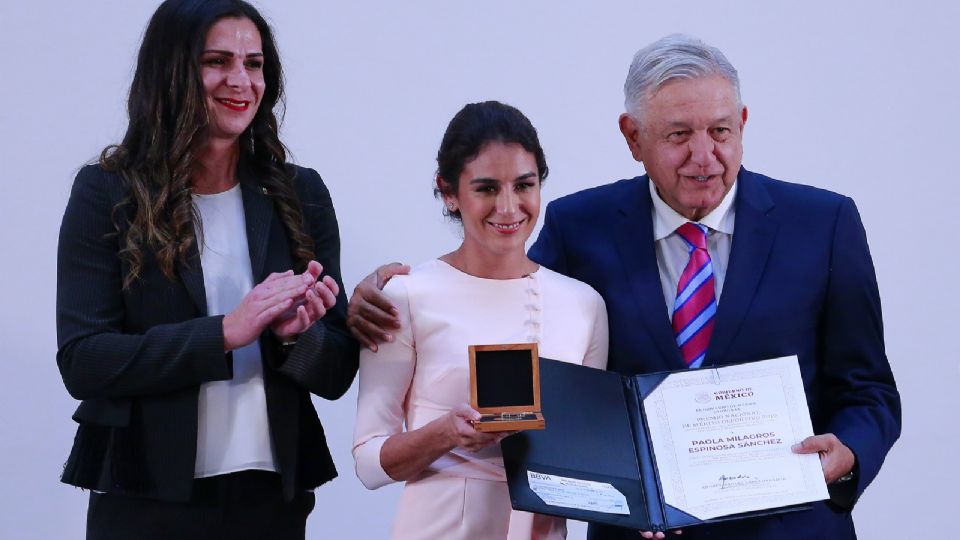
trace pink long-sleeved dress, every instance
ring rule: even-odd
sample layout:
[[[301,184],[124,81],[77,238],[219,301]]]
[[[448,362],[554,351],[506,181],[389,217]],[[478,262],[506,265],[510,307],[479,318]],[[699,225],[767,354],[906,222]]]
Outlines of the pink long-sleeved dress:
[[[469,400],[468,345],[538,341],[540,356],[604,369],[608,350],[607,315],[602,297],[587,285],[543,268],[523,278],[504,280],[477,278],[436,259],[415,267],[410,275],[394,277],[383,291],[399,310],[402,325],[393,342],[381,345],[376,353],[366,350],[361,354],[358,408],[353,450],[358,478],[371,490],[394,481],[384,471],[380,462],[380,448],[391,435],[419,428]],[[499,445],[475,452],[457,448],[445,454],[405,486],[393,525],[392,538],[405,540],[424,539],[468,540],[535,539],[565,538],[566,528],[562,519],[511,510]]]

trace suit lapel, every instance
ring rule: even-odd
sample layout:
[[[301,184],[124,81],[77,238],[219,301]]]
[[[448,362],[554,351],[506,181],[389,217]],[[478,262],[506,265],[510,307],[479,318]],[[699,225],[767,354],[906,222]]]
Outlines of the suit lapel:
[[[774,204],[761,181],[748,171],[742,168],[738,178],[737,199],[735,205],[736,219],[731,252],[724,285],[718,306],[714,331],[706,356],[706,363],[724,363],[726,353],[739,331],[759,284],[775,239],[778,224],[768,215]]]
[[[253,278],[255,284],[260,282],[266,276],[263,276],[270,230],[274,212],[273,202],[262,187],[246,175],[241,175],[240,179],[245,217],[247,238]]]
[[[201,316],[207,316],[208,312],[206,296],[198,243],[200,242],[201,237],[194,224],[195,237],[195,241],[190,247],[187,256],[187,264],[179,264],[179,275],[191,299],[198,309]]]
[[[621,260],[624,266],[625,278],[629,283],[634,300],[637,304],[641,322],[648,332],[660,353],[661,367],[650,369],[645,367],[644,371],[676,369],[683,364],[667,315],[653,238],[652,209],[648,183],[648,176],[644,175],[636,183],[639,193],[622,201],[619,210],[619,222],[616,233],[617,245]],[[651,359],[640,359],[648,366]]]
[[[243,173],[240,173],[240,180],[252,274],[256,284],[262,281],[270,230],[274,211],[272,200],[264,193],[264,189]],[[203,317],[208,314],[203,274],[198,243],[201,237],[195,226],[195,236],[197,240],[190,248],[187,258],[187,264],[179,265],[179,275],[192,300]]]

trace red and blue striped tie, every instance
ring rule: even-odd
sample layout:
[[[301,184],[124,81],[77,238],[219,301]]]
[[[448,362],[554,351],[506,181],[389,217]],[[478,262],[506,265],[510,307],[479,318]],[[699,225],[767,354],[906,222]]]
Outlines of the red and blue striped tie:
[[[713,329],[716,306],[713,266],[707,249],[706,236],[708,227],[688,222],[677,229],[677,234],[687,243],[690,256],[688,262],[679,279],[672,321],[672,325],[681,354],[688,367],[693,368],[699,367],[703,362]]]

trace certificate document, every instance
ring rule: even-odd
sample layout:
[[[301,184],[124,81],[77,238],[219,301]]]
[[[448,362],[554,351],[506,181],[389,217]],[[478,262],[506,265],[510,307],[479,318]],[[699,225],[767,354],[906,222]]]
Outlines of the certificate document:
[[[813,434],[797,358],[793,356],[738,365],[671,373],[642,401],[665,503],[701,520],[825,499],[829,498],[818,454],[793,454],[790,447]]]

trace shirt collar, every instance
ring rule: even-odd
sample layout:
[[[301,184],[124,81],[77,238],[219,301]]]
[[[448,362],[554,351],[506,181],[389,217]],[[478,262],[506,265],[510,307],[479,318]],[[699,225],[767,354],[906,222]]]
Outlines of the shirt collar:
[[[653,204],[654,220],[654,240],[658,241],[674,233],[677,228],[690,220],[678,213],[660,198],[653,181],[649,179],[648,183]],[[713,230],[729,235],[733,235],[734,215],[734,203],[738,182],[736,181],[717,207],[698,222]]]

